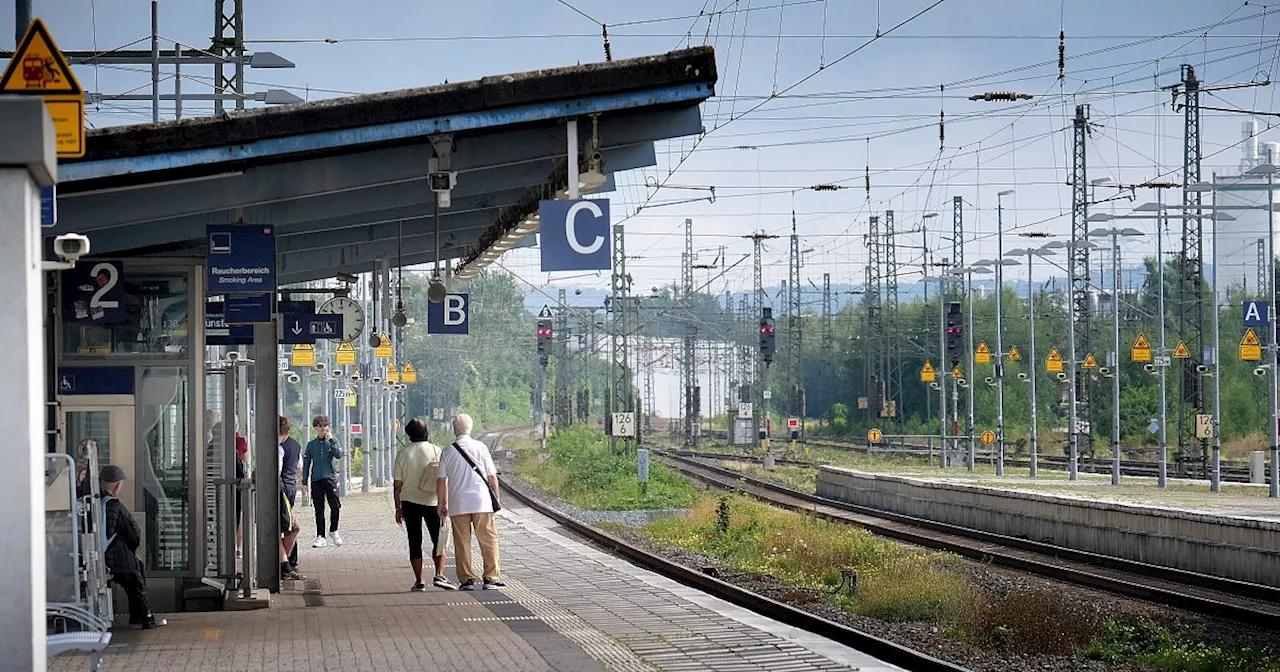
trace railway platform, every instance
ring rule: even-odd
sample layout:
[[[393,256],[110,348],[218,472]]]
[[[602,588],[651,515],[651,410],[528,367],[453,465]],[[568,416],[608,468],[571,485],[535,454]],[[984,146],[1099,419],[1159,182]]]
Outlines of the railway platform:
[[[107,672],[158,669],[176,672],[255,670],[437,670],[586,672],[600,670],[651,671],[706,670],[835,671],[887,672],[899,669],[832,641],[759,616],[598,551],[567,535],[551,520],[513,501],[499,516],[502,563],[508,587],[502,591],[456,592],[430,588],[424,593],[407,592],[412,581],[402,531],[395,523],[387,492],[347,496],[342,517],[345,546],[302,550],[300,561],[306,582],[287,582],[265,611],[170,614],[168,627],[146,632],[118,627],[101,669]],[[64,656],[50,660],[49,670],[84,670],[83,658]]]

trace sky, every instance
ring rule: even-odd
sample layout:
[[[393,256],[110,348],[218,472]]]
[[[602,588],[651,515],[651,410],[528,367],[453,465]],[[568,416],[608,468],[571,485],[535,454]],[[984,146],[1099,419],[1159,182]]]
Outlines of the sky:
[[[702,106],[705,135],[659,143],[657,167],[618,174],[613,217],[627,226],[628,267],[639,293],[679,278],[684,219],[694,220],[696,262],[720,267],[696,271],[696,283],[714,294],[751,288],[751,242],[741,237],[756,231],[783,236],[764,244],[763,283],[774,286],[787,278],[787,238],[794,226],[805,254],[802,276],[810,293],[830,273],[832,285],[860,285],[864,276],[868,217],[894,210],[903,284],[919,278],[926,242],[937,261],[952,254],[940,228],[950,229],[953,197],[963,198],[966,262],[996,256],[997,192],[1015,190],[1002,199],[1006,249],[1026,244],[1016,233],[1070,234],[1070,127],[1076,104],[1090,105],[1089,177],[1124,184],[1181,179],[1182,118],[1165,87],[1178,81],[1180,64],[1192,64],[1205,87],[1266,81],[1280,57],[1280,4],[1237,0],[1060,0],[895,0],[472,0],[466,3],[410,0],[246,2],[246,36],[251,50],[272,51],[298,64],[290,70],[248,70],[251,91],[283,87],[308,100],[399,89],[604,59],[600,23],[607,24],[615,58],[643,56],[690,45],[713,45],[719,70],[717,95]],[[150,3],[139,0],[34,0],[34,13],[45,20],[62,49],[146,48],[148,44]],[[1275,85],[1208,92],[1201,104],[1233,110],[1203,112],[1203,176],[1238,172],[1243,110],[1274,110]],[[208,47],[214,16],[212,1],[161,0],[158,29],[164,46]],[[500,261],[530,292],[554,296],[557,287],[608,288],[604,274],[541,274],[537,249],[511,250]],[[146,69],[102,66],[77,72],[85,88],[104,93],[146,93],[150,82]],[[150,102],[93,105],[87,119],[96,126],[150,121]],[[1141,189],[1132,201],[1103,184],[1094,191],[1095,211],[1122,213],[1155,197]],[[1153,222],[1132,221],[1145,234],[1122,241],[1122,257],[1130,263],[1155,253]],[[183,69],[183,91],[210,90],[207,67]],[[969,95],[1006,90],[1034,97],[1017,103],[970,101]],[[1256,116],[1263,141],[1280,140],[1276,117]],[[0,12],[0,46],[12,48],[13,16]],[[1240,222],[1237,239],[1260,235],[1266,224]],[[1065,68],[1058,78],[1059,30],[1065,33]],[[186,114],[209,113],[212,107],[187,104]],[[1165,243],[1176,246],[1179,230],[1174,222]],[[837,191],[813,191],[817,184],[841,185]],[[945,114],[945,139],[939,139],[939,113]],[[1037,268],[1038,279],[1063,272]]]

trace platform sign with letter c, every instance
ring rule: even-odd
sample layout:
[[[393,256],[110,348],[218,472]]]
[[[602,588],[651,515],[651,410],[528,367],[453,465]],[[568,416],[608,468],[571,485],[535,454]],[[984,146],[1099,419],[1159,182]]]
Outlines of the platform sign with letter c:
[[[469,294],[446,294],[443,301],[436,303],[428,303],[427,316],[428,334],[460,334],[464,335],[469,333]]]
[[[540,226],[541,272],[555,271],[604,270],[611,268],[610,249],[611,226],[609,201],[604,199],[592,200],[544,200],[539,203]]]

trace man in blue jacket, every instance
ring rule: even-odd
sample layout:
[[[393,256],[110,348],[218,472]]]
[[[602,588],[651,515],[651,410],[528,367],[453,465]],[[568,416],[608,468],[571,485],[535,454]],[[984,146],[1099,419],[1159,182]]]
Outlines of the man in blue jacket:
[[[312,548],[324,548],[331,541],[339,547],[343,542],[338,532],[339,514],[341,506],[337,484],[338,463],[343,457],[343,451],[330,431],[330,421],[327,415],[318,415],[312,422],[317,436],[307,444],[304,453],[302,471],[302,483],[309,483],[314,504],[317,528],[317,537]],[[332,514],[326,539],[325,515],[326,503]],[[308,486],[302,485],[305,494]]]

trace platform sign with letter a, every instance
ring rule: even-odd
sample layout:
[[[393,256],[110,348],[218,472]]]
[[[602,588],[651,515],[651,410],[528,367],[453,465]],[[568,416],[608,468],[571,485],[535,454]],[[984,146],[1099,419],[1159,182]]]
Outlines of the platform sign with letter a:
[[[469,294],[447,294],[440,303],[428,303],[427,312],[427,331],[431,334],[446,334],[465,335],[469,333]]]
[[[1242,301],[1243,325],[1247,327],[1263,326],[1267,321],[1269,313],[1269,304],[1265,301],[1250,301]]]
[[[84,92],[64,57],[41,20],[37,18],[32,21],[0,79],[0,95],[33,95],[42,97],[54,127],[56,151],[58,158],[81,158],[85,152],[84,111]]]
[[[544,200],[539,203],[540,227],[541,272],[555,271],[603,270],[611,268],[610,249],[610,201],[603,199],[585,200]]]

